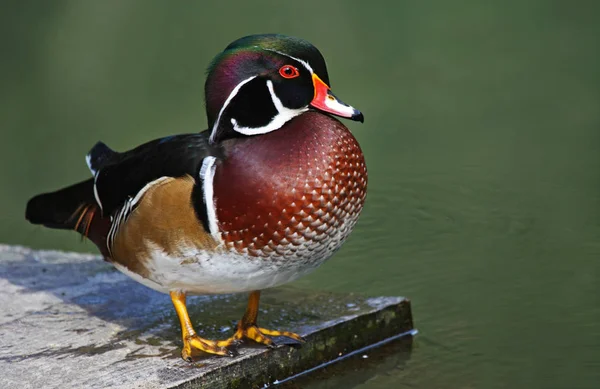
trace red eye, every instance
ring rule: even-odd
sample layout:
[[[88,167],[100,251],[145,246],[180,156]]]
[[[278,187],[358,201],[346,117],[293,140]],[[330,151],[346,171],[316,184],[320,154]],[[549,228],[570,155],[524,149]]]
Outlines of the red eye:
[[[279,69],[279,72],[281,76],[287,79],[289,79],[297,77],[300,75],[298,70],[296,67],[289,65],[285,65]]]

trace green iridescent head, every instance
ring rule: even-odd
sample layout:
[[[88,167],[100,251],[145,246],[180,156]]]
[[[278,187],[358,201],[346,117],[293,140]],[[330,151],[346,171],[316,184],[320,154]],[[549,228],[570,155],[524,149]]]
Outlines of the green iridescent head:
[[[233,136],[248,136],[262,134],[276,130],[288,121],[310,109],[314,109],[340,116],[362,121],[363,117],[360,112],[337,99],[330,90],[328,73],[324,59],[319,50],[310,43],[302,39],[276,34],[263,34],[243,37],[231,43],[214,59],[209,67],[205,87],[207,116],[209,125],[212,129],[211,142],[217,142]]]

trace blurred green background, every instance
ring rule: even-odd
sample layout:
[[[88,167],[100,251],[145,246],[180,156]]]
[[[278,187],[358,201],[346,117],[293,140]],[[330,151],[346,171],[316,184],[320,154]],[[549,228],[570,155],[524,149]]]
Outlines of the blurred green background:
[[[203,86],[206,67],[212,57],[234,39],[251,33],[276,32],[302,37],[314,43],[324,53],[336,95],[365,112],[365,125],[347,122],[364,149],[370,176],[367,204],[355,233],[335,258],[296,285],[309,288],[374,295],[405,295],[412,299],[416,326],[421,330],[410,355],[392,355],[377,364],[302,386],[308,388],[596,388],[600,381],[600,79],[600,3],[591,1],[399,1],[395,2],[335,1],[102,1],[5,1],[0,16],[0,106],[1,242],[44,248],[97,251],[74,234],[30,226],[23,219],[26,200],[32,196],[88,177],[84,154],[98,139],[121,151],[158,136],[204,130]]]

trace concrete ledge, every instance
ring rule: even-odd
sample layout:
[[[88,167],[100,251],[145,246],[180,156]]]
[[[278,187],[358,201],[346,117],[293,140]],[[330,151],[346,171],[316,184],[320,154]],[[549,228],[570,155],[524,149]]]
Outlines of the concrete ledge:
[[[352,295],[340,295],[301,290],[289,287],[265,291],[261,300],[260,323],[267,328],[291,330],[306,336],[307,342],[297,349],[285,346],[271,350],[246,344],[239,348],[240,355],[234,358],[207,357],[194,364],[185,363],[179,356],[181,344],[178,321],[168,296],[153,291],[127,278],[96,256],[81,254],[33,250],[21,247],[0,245],[0,388],[27,387],[87,388],[97,387],[134,388],[252,388],[271,383],[413,328],[409,301],[399,297],[364,298]],[[191,297],[188,304],[191,317],[200,335],[214,339],[227,337],[244,311],[247,296],[241,295]],[[410,336],[404,340],[410,346]]]

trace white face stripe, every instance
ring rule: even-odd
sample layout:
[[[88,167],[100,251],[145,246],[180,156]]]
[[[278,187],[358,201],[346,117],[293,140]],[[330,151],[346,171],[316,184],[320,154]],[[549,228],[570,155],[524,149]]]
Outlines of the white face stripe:
[[[271,80],[267,80],[267,85],[274,105],[279,113],[265,126],[258,128],[243,127],[238,125],[237,121],[233,117],[231,121],[234,130],[244,135],[253,135],[264,134],[279,129],[281,126],[294,117],[299,115],[304,112],[308,111],[308,107],[297,109],[290,109],[284,106],[274,92],[273,85]],[[214,143],[218,127],[223,113],[231,101],[237,94],[243,85],[257,77],[257,74],[244,80],[237,84],[228,97],[222,107],[213,126],[209,139],[210,143]],[[314,71],[307,61],[300,59],[274,49],[264,49],[262,50],[273,52],[292,59],[303,65],[312,75]]]
[[[216,131],[219,125],[220,120],[223,113],[226,108],[231,101],[237,94],[243,85],[244,85],[253,79],[257,77],[257,74],[244,80],[237,84],[228,97],[222,107],[213,126],[209,140],[212,144],[213,143],[216,135]]]
[[[264,50],[273,52],[278,54],[292,59],[302,64],[311,74],[311,75],[315,73],[314,72],[311,66],[307,62],[303,60],[284,53],[273,49],[264,49]]]
[[[200,170],[199,175],[203,183],[203,196],[206,208],[209,229],[209,233],[216,239],[218,240],[219,233],[216,212],[216,208],[214,196],[214,189],[213,184],[216,167],[215,163],[217,158],[210,156],[204,159]]]
[[[251,135],[264,134],[279,129],[288,121],[304,112],[308,111],[308,107],[298,108],[300,109],[291,109],[284,106],[281,101],[275,93],[272,80],[267,80],[266,83],[273,103],[278,113],[266,126],[256,128],[244,127],[238,126],[237,122],[233,117],[231,120],[234,130],[245,135]]]

